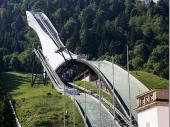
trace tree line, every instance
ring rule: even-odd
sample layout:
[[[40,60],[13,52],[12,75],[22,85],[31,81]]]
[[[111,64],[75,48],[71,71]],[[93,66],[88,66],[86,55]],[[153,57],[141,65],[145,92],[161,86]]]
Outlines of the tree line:
[[[29,72],[31,69],[32,48],[39,45],[39,39],[32,29],[29,28],[27,24],[25,10],[43,11],[48,16],[58,31],[62,42],[73,52],[78,54],[81,53],[88,54],[90,60],[104,60],[102,59],[110,60],[112,55],[116,64],[126,67],[126,45],[129,45],[129,62],[131,70],[144,70],[168,79],[168,71],[169,73],[168,60],[169,56],[168,52],[169,48],[168,44],[169,40],[168,30],[169,22],[169,7],[168,0],[159,0],[156,4],[152,1],[148,2],[135,0],[30,0],[7,0],[9,1],[2,0],[0,3],[0,36],[1,34],[0,43],[0,71],[9,70],[16,70]]]

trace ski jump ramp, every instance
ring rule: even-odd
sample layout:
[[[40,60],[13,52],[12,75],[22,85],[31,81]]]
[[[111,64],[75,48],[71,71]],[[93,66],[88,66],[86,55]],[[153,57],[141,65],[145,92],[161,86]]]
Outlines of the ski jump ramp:
[[[72,79],[77,80],[84,78],[80,75],[91,75],[91,79],[93,82],[96,81],[101,80],[102,82],[102,88],[109,93],[112,94],[113,85],[112,68],[112,63],[111,63],[107,61],[88,61],[83,59],[79,59],[78,55],[74,54],[67,49],[63,44],[60,39],[57,31],[52,24],[48,18],[44,13],[40,12],[26,11],[27,18],[28,24],[37,34],[40,40],[42,49],[42,52],[46,60],[50,65],[54,72],[62,79],[63,74],[68,72],[72,75]],[[128,82],[128,74],[126,70],[115,64],[113,65],[114,69],[114,76],[115,90],[114,88],[115,93],[115,97],[121,108],[126,117],[128,118],[129,105]],[[147,89],[143,84],[130,74],[131,93],[131,97],[132,113],[134,120],[137,120],[137,116],[135,111],[136,105],[137,107],[136,96],[139,94],[148,91],[148,87]],[[99,67],[100,64],[100,69]]]

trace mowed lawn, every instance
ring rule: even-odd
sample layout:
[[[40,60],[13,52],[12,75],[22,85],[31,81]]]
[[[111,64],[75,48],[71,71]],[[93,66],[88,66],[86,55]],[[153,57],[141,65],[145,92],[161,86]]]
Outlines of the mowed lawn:
[[[150,73],[142,71],[133,71],[130,73],[134,76],[146,86],[147,88],[152,89],[168,89],[168,80],[165,79]]]
[[[63,106],[64,106],[63,96],[59,94],[56,90],[52,88],[51,84],[45,86],[41,84],[42,85],[37,85],[33,87],[32,88],[30,84],[31,82],[31,76],[26,74],[17,73],[11,72],[7,72],[9,73],[1,73],[0,76],[0,81],[3,83],[2,87],[5,91],[9,92],[12,97],[14,100],[16,112],[22,127],[63,127],[64,120],[63,113],[64,115],[64,110]],[[66,106],[68,114],[67,127],[73,127],[73,111],[74,105],[72,101],[69,97],[65,97],[66,102]],[[84,127],[83,122],[79,113],[77,109],[76,112],[76,121],[77,127]]]

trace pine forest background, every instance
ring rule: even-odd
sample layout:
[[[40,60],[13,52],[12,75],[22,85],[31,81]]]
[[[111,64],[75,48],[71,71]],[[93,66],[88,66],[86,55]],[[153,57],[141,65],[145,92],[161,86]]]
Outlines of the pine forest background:
[[[129,58],[130,70],[144,70],[168,79],[169,66],[168,62],[169,54],[169,5],[168,0],[160,0],[156,3],[150,1],[128,0],[47,0],[0,0],[0,71],[7,71],[11,70],[29,72],[31,71],[32,63],[32,48],[40,44],[36,33],[28,26],[26,18],[26,10],[42,11],[47,15],[57,30],[63,43],[73,52],[79,54],[87,54],[90,60],[111,60],[112,54],[116,63],[126,68],[126,45],[129,44]]]

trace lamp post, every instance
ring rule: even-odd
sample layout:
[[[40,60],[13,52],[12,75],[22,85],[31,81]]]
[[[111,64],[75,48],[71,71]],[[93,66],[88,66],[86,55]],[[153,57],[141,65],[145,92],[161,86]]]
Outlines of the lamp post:
[[[74,120],[74,127],[75,127],[76,122],[75,121],[76,116],[75,111],[75,86],[74,88],[74,93],[73,97],[74,103],[74,112],[73,110],[74,117],[73,122]]]
[[[65,115],[65,116],[67,123],[66,122],[67,127],[68,127],[68,119],[69,117],[67,109]]]
[[[64,86],[64,91],[63,93],[64,97],[63,95],[64,107],[64,127],[66,127],[65,116],[66,118],[66,109],[65,96],[65,83]]]
[[[87,118],[86,113],[86,91],[85,92],[85,117],[84,115],[85,119],[85,127],[86,125],[86,116]],[[86,89],[86,85],[84,80],[84,88]],[[84,73],[84,77],[85,79],[85,75]]]
[[[112,99],[113,103],[113,107],[114,105],[113,110],[113,117],[114,115],[113,127],[115,127],[115,116],[116,118],[115,109],[115,100],[114,95],[115,97],[114,86],[114,60],[112,55],[112,70],[113,84],[112,93],[112,97],[113,101]]]
[[[102,127],[102,123],[101,112],[101,80],[99,78],[99,106],[100,118],[100,127]],[[100,63],[98,63],[98,68],[100,72]]]

